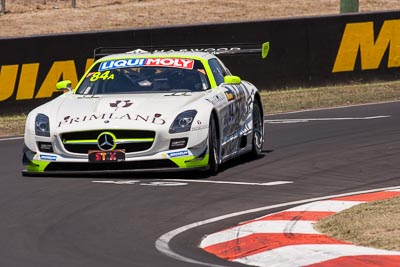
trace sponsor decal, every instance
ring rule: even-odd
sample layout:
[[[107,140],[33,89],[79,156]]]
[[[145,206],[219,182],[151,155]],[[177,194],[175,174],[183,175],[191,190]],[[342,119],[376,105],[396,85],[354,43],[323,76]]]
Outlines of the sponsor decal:
[[[188,69],[193,69],[194,61],[195,60],[178,58],[173,59],[169,58],[151,58],[146,60],[146,65],[151,66],[165,66],[181,68]]]
[[[181,138],[171,139],[169,148],[172,149],[181,149],[186,147],[188,140],[188,139],[186,136],[185,138]]]
[[[193,94],[190,92],[175,92],[173,93],[163,95],[165,96],[190,96]]]
[[[184,150],[182,151],[172,152],[168,153],[169,157],[174,158],[172,157],[177,157],[188,156],[189,154],[190,153],[186,150]]]
[[[58,122],[58,127],[80,123],[91,122],[89,121],[108,120],[106,121],[115,120],[119,120],[134,121],[145,122],[158,125],[162,125],[166,123],[165,120],[159,117],[127,113],[121,115],[117,115],[113,113],[103,113],[99,114],[95,114],[80,116],[79,117],[67,116],[61,121]]]
[[[400,67],[400,20],[386,20],[377,35],[375,32],[374,22],[348,23],[345,28],[340,45],[332,71],[333,73],[338,72],[345,72],[354,71],[356,62],[360,62],[361,66],[361,70],[368,70],[379,69],[385,54],[387,54],[387,68],[391,68]],[[357,56],[361,57],[359,61],[357,61]]]
[[[43,160],[56,161],[57,157],[58,156],[52,155],[41,154],[40,157],[41,160]]]
[[[246,125],[246,119],[248,115],[249,110],[248,102],[247,90],[242,86],[231,86],[228,88],[224,88],[226,89],[225,93],[228,100],[233,97],[230,101],[228,106],[221,115],[222,121],[222,129],[224,136],[230,136],[236,132],[240,131],[240,128]]]
[[[89,162],[118,162],[125,161],[125,150],[114,150],[112,151],[88,151],[88,158]]]
[[[208,129],[209,127],[209,125],[200,125],[203,123],[199,120],[197,120],[197,125],[199,126],[195,126],[191,128],[191,131],[197,131],[205,129]]]
[[[219,94],[214,96],[210,99],[205,99],[214,105],[216,105],[220,103],[224,102],[225,98],[223,94],[219,95]]]
[[[99,71],[104,71],[113,69],[133,67],[148,66],[167,67],[171,67],[187,69],[193,69],[194,64],[194,60],[190,59],[176,58],[142,58],[140,59],[124,59],[107,61],[100,63]]]
[[[123,59],[119,60],[115,60],[107,61],[103,62],[100,64],[99,71],[121,68],[133,67],[144,66],[145,64],[145,60],[147,59]]]
[[[228,47],[214,48],[210,47],[208,48],[199,48],[183,49],[179,49],[173,50],[175,49],[161,50],[155,50],[152,52],[205,52],[213,54],[217,54],[223,52],[230,52],[239,51],[242,49],[239,47]]]
[[[208,129],[209,126],[207,125],[201,125],[203,126],[198,126],[192,127],[191,131],[200,131],[198,130]]]
[[[235,99],[235,96],[233,92],[229,89],[228,89],[224,92],[226,97],[228,101],[231,101]]]
[[[118,108],[125,108],[130,107],[133,103],[129,100],[117,100],[117,101],[110,103],[110,107],[115,108],[115,112]]]
[[[230,52],[239,51],[242,49],[239,47],[228,47],[214,48],[210,47],[208,48],[192,48],[188,49],[184,48],[178,49],[170,49],[164,50],[166,49],[156,49],[152,51],[154,52],[205,52],[213,54],[217,54],[223,52]],[[148,51],[141,49],[137,49],[129,52],[127,53],[133,54],[150,53],[150,51]]]

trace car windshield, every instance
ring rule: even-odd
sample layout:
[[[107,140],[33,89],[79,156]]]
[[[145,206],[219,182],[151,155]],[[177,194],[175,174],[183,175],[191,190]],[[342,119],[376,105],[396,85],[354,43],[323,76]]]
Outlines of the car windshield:
[[[151,92],[191,92],[207,90],[210,86],[203,64],[198,60],[175,58],[139,58],[135,59],[119,59],[100,62],[93,67],[77,90],[77,94],[89,95],[100,94],[136,93]]]

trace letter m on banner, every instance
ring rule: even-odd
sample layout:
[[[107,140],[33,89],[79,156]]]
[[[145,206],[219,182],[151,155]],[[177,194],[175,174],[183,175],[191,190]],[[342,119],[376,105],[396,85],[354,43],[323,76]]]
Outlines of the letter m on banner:
[[[387,67],[390,68],[400,67],[400,20],[389,20],[384,22],[375,41],[375,38],[373,22],[352,23],[348,23],[345,28],[332,72],[341,72],[354,71],[355,66],[358,54],[360,55],[361,61],[361,70],[367,70],[378,69],[384,56],[385,52],[389,49]]]

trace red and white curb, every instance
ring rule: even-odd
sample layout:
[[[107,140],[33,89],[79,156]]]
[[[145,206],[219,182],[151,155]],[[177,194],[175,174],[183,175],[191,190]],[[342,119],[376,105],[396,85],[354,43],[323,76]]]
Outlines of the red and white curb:
[[[204,237],[199,246],[204,250],[221,258],[231,261],[256,266],[325,266],[400,266],[400,251],[390,251],[358,246],[332,238],[317,231],[313,228],[313,224],[323,218],[362,203],[390,198],[396,196],[400,196],[400,189],[349,196],[332,198],[327,200],[317,201],[292,208],[253,220],[244,222],[239,225]]]

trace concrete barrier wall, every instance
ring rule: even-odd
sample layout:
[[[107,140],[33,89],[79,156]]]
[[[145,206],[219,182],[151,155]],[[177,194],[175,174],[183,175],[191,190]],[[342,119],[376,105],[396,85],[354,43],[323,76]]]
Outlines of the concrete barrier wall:
[[[312,17],[231,23],[197,25],[97,32],[0,39],[0,113],[24,112],[58,95],[55,91],[55,83],[64,79],[70,79],[74,86],[85,70],[93,61],[93,51],[95,47],[120,46],[140,47],[151,46],[187,46],[212,47],[225,44],[262,43],[269,40],[271,46],[268,58],[264,60],[255,55],[233,56],[221,56],[221,58],[235,75],[252,82],[262,90],[271,90],[293,86],[308,86],[344,83],[351,81],[391,80],[399,78],[400,56],[400,10],[391,12],[370,13],[317,17]]]

